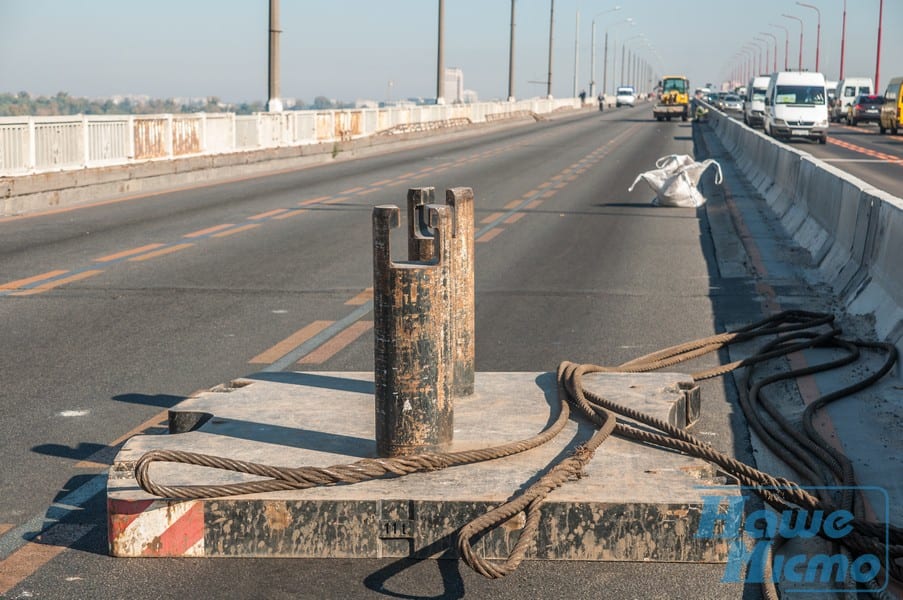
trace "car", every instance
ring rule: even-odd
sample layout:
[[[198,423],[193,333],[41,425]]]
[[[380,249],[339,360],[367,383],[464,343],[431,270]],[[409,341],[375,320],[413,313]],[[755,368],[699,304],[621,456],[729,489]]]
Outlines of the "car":
[[[858,95],[848,107],[846,118],[847,124],[854,126],[861,122],[869,121],[880,122],[880,117],[881,107],[884,102],[884,97],[877,95]]]
[[[616,94],[616,107],[625,106],[634,106],[636,101],[635,88],[628,86],[617,87]]]
[[[743,109],[743,102],[741,98],[734,94],[726,94],[721,102],[722,110],[726,112],[733,112],[740,113]]]

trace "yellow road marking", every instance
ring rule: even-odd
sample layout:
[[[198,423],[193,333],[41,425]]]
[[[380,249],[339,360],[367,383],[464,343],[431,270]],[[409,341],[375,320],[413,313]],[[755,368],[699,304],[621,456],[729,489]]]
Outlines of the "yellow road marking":
[[[127,260],[134,262],[147,260],[174,253],[193,246],[193,243],[183,243],[167,247],[145,254],[130,258]]]
[[[313,198],[308,200],[302,201],[297,204],[300,206],[307,206],[313,204],[319,203],[331,197],[329,196],[318,196],[320,197]]]
[[[33,288],[11,294],[14,296],[26,296],[38,294],[61,286],[70,283],[86,279],[104,272],[102,269],[84,271],[68,277],[52,281]]]
[[[505,214],[501,212],[496,212],[487,216],[481,220],[481,223],[486,224],[493,222]]]
[[[234,226],[234,224],[223,224],[214,226],[187,234],[182,237],[188,238],[192,238],[199,237],[222,230],[227,229]]]
[[[28,278],[12,281],[2,285],[0,285],[0,290],[12,290],[17,289],[35,282],[54,277],[67,273],[67,270],[56,270]]]
[[[373,321],[357,321],[310,353],[301,358],[297,364],[321,364],[349,345],[364,333],[373,327]]]
[[[247,218],[250,220],[260,220],[275,216],[288,211],[288,209],[284,208],[279,208],[255,215]]]
[[[155,243],[136,248],[94,259],[95,262],[107,262],[116,260],[139,254],[162,247],[165,244],[159,243]]]
[[[248,363],[255,364],[271,364],[277,360],[319,333],[334,323],[334,321],[321,321],[313,322],[293,334],[270,348],[251,359]]]
[[[256,228],[260,226],[259,224],[249,224],[220,232],[212,235],[211,237],[224,237]]]
[[[354,297],[345,302],[345,305],[354,306],[359,306],[364,304],[368,301],[372,299],[373,291],[373,287],[369,287]]]
[[[273,219],[278,220],[286,219],[294,216],[308,212],[308,210],[304,209],[300,209],[298,210],[293,210],[277,216],[273,217]]]
[[[525,216],[526,216],[526,213],[520,212],[512,215],[505,219],[504,223],[508,224],[512,224],[516,222]]]
[[[491,229],[478,238],[477,237],[476,242],[487,242],[493,239],[503,231],[503,229],[497,227],[492,229]]]

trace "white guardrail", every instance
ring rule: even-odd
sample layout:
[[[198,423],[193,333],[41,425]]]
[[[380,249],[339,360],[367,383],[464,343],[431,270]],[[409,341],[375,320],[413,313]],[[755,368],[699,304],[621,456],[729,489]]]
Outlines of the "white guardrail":
[[[0,176],[12,176],[115,165],[208,154],[215,154],[351,140],[383,133],[401,132],[445,124],[479,123],[528,113],[545,114],[561,108],[577,108],[580,100],[566,98],[483,103],[318,111],[293,111],[239,115],[231,113],[202,113],[147,115],[85,115],[50,117],[0,117]]]

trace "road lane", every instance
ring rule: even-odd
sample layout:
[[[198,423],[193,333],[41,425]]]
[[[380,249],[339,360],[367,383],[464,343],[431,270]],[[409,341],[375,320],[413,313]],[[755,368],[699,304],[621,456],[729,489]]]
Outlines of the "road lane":
[[[347,322],[323,343],[356,325],[355,335],[315,368],[334,370],[372,370],[372,334],[366,327],[368,309],[357,300],[372,283],[370,211],[375,204],[403,204],[407,186],[473,186],[476,195],[478,232],[498,232],[476,246],[478,370],[553,370],[561,359],[613,364],[655,348],[715,332],[725,317],[719,302],[752,320],[746,282],[723,280],[717,273],[706,215],[690,209],[652,209],[648,189],[625,192],[635,176],[664,154],[692,152],[690,124],[653,122],[643,107],[539,124],[528,129],[220,187],[168,195],[36,220],[32,226],[0,224],[0,271],[10,282],[56,269],[69,273],[90,267],[98,256],[123,258],[93,277],[27,297],[0,297],[5,387],[0,392],[0,430],[7,459],[0,468],[0,523],[18,526],[48,506],[60,489],[73,489],[99,471],[76,466],[103,451],[112,440],[197,390],[262,369],[251,361],[299,331],[323,322]],[[481,597],[512,597],[545,581],[542,595],[597,597],[599,581],[636,573],[642,577],[610,581],[618,596],[655,597],[662,585],[649,585],[650,577],[689,589],[717,589],[711,597],[732,597],[738,590],[718,585],[719,566],[524,564],[523,574],[500,583],[484,581],[455,563],[426,564],[407,569],[386,561],[122,561],[106,557],[102,498],[96,496],[67,517],[75,525],[91,526],[65,551],[13,589],[47,596],[64,589],[67,596],[153,598],[178,593],[287,597],[314,583],[346,598],[398,588],[432,595],[461,588]],[[706,385],[707,413],[700,427],[717,446],[743,456],[746,438],[732,435],[723,386]],[[191,248],[133,263],[133,250],[172,247],[196,232]],[[216,234],[247,225],[249,220],[260,226],[217,239]],[[292,356],[281,368],[293,369],[301,356],[288,351],[273,362]],[[302,205],[307,212],[281,219]]]

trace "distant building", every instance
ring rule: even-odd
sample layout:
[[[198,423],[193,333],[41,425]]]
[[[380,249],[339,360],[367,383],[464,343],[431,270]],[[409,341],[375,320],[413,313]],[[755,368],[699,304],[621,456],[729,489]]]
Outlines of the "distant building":
[[[464,90],[462,96],[462,102],[467,103],[476,103],[479,101],[477,92],[474,90]]]
[[[364,99],[356,99],[355,102],[355,108],[369,109],[370,108],[379,108],[379,102],[374,100]]]
[[[444,93],[444,98],[446,103],[460,103],[464,101],[464,94],[463,71],[459,68],[445,68]]]

